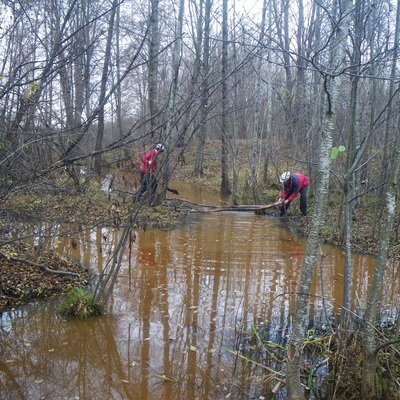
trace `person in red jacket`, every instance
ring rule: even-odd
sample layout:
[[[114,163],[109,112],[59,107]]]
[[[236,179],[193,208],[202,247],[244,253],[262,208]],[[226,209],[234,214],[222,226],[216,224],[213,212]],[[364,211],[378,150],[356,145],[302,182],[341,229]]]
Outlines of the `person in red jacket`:
[[[283,203],[280,209],[280,215],[284,216],[291,202],[300,194],[300,210],[303,216],[307,216],[307,191],[309,182],[308,178],[304,175],[300,173],[296,173],[284,172],[280,178],[280,182],[284,184],[283,190],[281,192],[278,199]]]
[[[134,199],[135,202],[139,200],[143,193],[147,191],[150,188],[153,197],[157,188],[157,180],[155,176],[155,169],[157,162],[157,156],[165,151],[165,147],[162,143],[158,143],[155,147],[146,152],[146,154],[141,157],[140,178],[141,187],[139,189],[136,193]]]

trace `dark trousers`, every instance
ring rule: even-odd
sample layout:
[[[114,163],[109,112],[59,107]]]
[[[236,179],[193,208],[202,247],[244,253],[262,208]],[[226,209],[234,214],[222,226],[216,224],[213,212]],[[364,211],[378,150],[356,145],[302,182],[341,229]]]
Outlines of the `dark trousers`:
[[[308,185],[306,185],[299,191],[300,197],[300,210],[303,216],[307,216],[307,193]],[[282,205],[280,211],[280,215],[283,216],[287,213],[286,212],[290,205],[290,202],[287,204]]]
[[[157,181],[154,175],[149,173],[141,172],[140,174],[140,178],[141,186],[135,195],[135,201],[137,201],[142,195],[144,193],[150,188],[151,190],[151,195],[152,197],[155,193],[157,188]]]

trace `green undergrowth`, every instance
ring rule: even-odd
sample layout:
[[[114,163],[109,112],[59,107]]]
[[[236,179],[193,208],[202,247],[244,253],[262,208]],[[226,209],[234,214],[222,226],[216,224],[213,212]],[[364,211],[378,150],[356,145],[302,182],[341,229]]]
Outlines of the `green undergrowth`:
[[[61,297],[58,307],[58,311],[62,316],[70,318],[76,318],[82,320],[95,316],[101,315],[105,312],[104,305],[100,303],[95,301],[93,292],[83,288],[78,287],[74,288]]]

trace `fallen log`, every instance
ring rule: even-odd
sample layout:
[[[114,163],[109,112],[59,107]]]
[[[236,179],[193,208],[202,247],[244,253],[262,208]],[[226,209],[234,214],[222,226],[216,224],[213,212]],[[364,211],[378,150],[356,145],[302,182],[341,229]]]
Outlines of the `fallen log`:
[[[197,213],[216,212],[239,211],[253,211],[262,214],[264,210],[272,208],[277,206],[282,203],[279,201],[266,205],[236,205],[218,206],[214,206],[202,204],[198,204],[188,200],[180,198],[176,198],[173,200],[185,203],[194,207],[188,213]]]
[[[237,205],[227,206],[215,207],[204,212],[214,212],[233,211],[250,211],[261,212],[267,209],[275,207],[281,204],[281,202],[276,202],[266,205]]]

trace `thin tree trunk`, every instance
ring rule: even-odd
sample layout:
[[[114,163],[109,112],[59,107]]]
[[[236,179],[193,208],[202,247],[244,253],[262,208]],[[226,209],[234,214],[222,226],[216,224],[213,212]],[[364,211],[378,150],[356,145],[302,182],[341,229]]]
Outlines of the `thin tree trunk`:
[[[400,176],[400,133],[399,116],[398,118],[398,131],[391,161],[391,164],[385,197],[384,216],[381,226],[381,232],[376,265],[374,271],[373,278],[368,297],[363,334],[363,347],[364,359],[361,378],[361,395],[363,399],[375,399],[375,378],[377,366],[377,360],[375,326],[379,309],[383,281],[388,259],[388,251],[391,233],[394,223],[397,202],[396,198],[398,187],[398,183]]]
[[[201,125],[198,140],[194,172],[196,176],[203,176],[203,167],[205,143],[207,132],[208,100],[209,102],[209,74],[210,66],[209,68],[210,48],[210,34],[211,14],[212,0],[206,0],[205,5],[204,37],[203,58],[203,71],[202,69],[203,77],[201,103],[201,113],[200,111]]]
[[[234,205],[238,204],[238,184],[237,161],[237,152],[238,130],[239,132],[238,123],[238,117],[236,111],[233,115],[233,124],[232,147],[232,176],[233,174],[232,183],[232,201]],[[237,34],[236,31],[235,14],[236,16],[235,8],[236,2],[234,2],[233,7],[233,24],[234,28],[233,35],[233,59],[234,73],[233,77],[234,79],[233,86],[234,84],[233,97],[234,98],[233,105],[233,109],[236,110],[238,106],[238,71],[237,66],[238,62],[237,51],[236,38]]]
[[[304,334],[308,321],[308,311],[310,290],[318,257],[319,249],[319,235],[324,225],[326,203],[328,198],[332,141],[333,133],[335,129],[335,123],[336,119],[332,112],[326,114],[322,126],[318,173],[318,182],[317,186],[318,196],[316,199],[309,236],[307,242],[305,257],[296,291],[296,300],[293,318],[293,327],[288,352],[288,358],[286,378],[286,382],[288,390],[288,399],[298,400],[305,399],[302,389],[300,379],[301,367],[301,359],[304,343]]]
[[[100,106],[98,116],[98,127],[96,136],[95,147],[95,151],[99,151],[102,149],[104,132],[104,100],[106,95],[106,91],[108,78],[108,72],[110,63],[111,55],[111,49],[112,39],[114,31],[114,26],[116,10],[118,6],[118,0],[113,0],[113,1],[108,28],[106,48],[105,50],[103,67],[101,81],[99,98],[99,102]],[[95,170],[99,175],[101,172],[101,166],[102,162],[101,153],[100,153],[95,156]]]
[[[314,134],[318,131],[318,127],[321,126],[323,107],[323,98],[324,94],[322,90],[320,90],[321,80],[321,75],[316,68],[312,73],[313,78],[313,82],[310,101],[311,107],[311,122],[310,129],[308,130],[306,139],[307,147],[308,175],[310,179],[310,190],[313,194],[315,190],[316,175],[315,168],[312,167],[312,161],[316,159],[319,146],[319,135]],[[314,2],[312,12],[312,34],[309,38],[308,48],[320,48],[321,40],[321,8]],[[315,64],[320,61],[320,58],[317,54],[314,59]]]
[[[296,300],[293,318],[293,327],[288,349],[288,357],[286,379],[288,394],[288,399],[293,400],[305,399],[301,384],[301,359],[304,343],[304,335],[308,320],[309,297],[320,246],[319,239],[320,233],[324,225],[326,204],[328,199],[331,157],[332,141],[336,126],[336,110],[338,102],[338,96],[341,78],[337,67],[342,65],[345,52],[349,21],[348,14],[351,4],[351,0],[345,0],[343,4],[342,14],[344,18],[338,22],[335,42],[331,44],[331,58],[329,70],[335,71],[337,76],[331,75],[326,75],[324,85],[326,100],[325,104],[326,110],[322,124],[321,140],[319,158],[317,191],[318,193],[313,212],[311,226],[306,248],[305,257],[296,291]]]
[[[266,187],[268,185],[268,181],[269,175],[268,173],[270,158],[272,143],[272,63],[269,62],[271,55],[269,49],[267,58],[268,60],[266,67],[266,88],[267,92],[265,126],[266,124],[265,132],[264,156],[263,177],[263,182]],[[272,22],[272,5],[269,1],[268,26],[271,26]],[[268,40],[267,48],[271,48],[271,37]]]
[[[153,137],[155,130],[158,125],[158,77],[159,63],[158,54],[160,46],[159,17],[159,0],[151,0],[150,3],[151,7],[150,24],[149,61],[148,59],[148,103],[150,118],[151,137]]]
[[[175,40],[173,52],[172,63],[173,76],[170,91],[168,113],[168,121],[165,142],[167,146],[167,151],[162,164],[162,177],[163,184],[155,202],[159,203],[165,198],[168,182],[171,174],[169,156],[171,149],[172,143],[176,143],[178,140],[178,136],[176,124],[177,102],[177,96],[179,80],[179,72],[182,53],[182,31],[183,19],[185,4],[185,0],[179,0],[179,13],[178,15],[175,36]]]
[[[290,0],[283,0],[281,1],[273,0],[274,18],[276,24],[277,36],[282,53],[282,55],[284,62],[284,66],[286,81],[286,88],[284,101],[285,111],[286,109],[285,118],[289,122],[292,117],[291,107],[293,86],[293,81],[290,56],[290,43],[289,18]]]
[[[120,25],[121,21],[120,14],[120,7],[118,7],[116,17],[116,42],[115,46],[116,50],[116,65],[117,81],[120,81],[121,77],[120,53]],[[123,138],[123,131],[122,108],[122,95],[121,84],[116,89],[116,114],[117,124],[118,138]],[[125,154],[127,157],[129,153],[128,149],[124,149],[125,150]]]
[[[399,52],[398,48],[400,31],[400,0],[397,0],[397,8],[395,32],[393,52],[389,86],[388,98],[391,99],[394,93],[394,87],[397,73],[398,63],[398,56]],[[391,101],[386,110],[386,119],[384,140],[382,146],[382,158],[381,183],[386,181],[387,172],[389,168],[389,156],[388,158],[389,148],[388,143],[389,141],[393,109]],[[382,202],[379,200],[382,198],[384,187],[380,187],[378,191],[372,227],[372,235],[375,236],[376,232],[376,227],[382,216]],[[372,60],[373,55],[371,55]],[[387,33],[388,37],[389,33]]]
[[[228,157],[229,153],[228,146],[228,89],[227,85],[228,69],[228,0],[223,0],[223,12],[222,35],[222,101],[221,142],[221,182],[220,191],[222,196],[229,196],[231,192],[229,180],[228,167]]]
[[[360,3],[354,10],[355,21],[354,22],[355,29],[354,48],[352,63],[353,66],[352,71],[350,107],[351,120],[346,164],[347,164],[347,171],[344,177],[344,204],[345,208],[344,231],[345,255],[344,268],[344,282],[343,297],[342,322],[347,319],[348,313],[351,309],[351,303],[353,284],[353,272],[351,256],[352,256],[351,247],[351,237],[353,214],[353,210],[355,206],[356,180],[354,163],[356,158],[356,154],[359,150],[358,106],[358,89],[361,60],[361,48],[363,29],[362,19],[363,11],[363,3]],[[340,223],[340,215],[339,217],[339,225]]]
[[[266,0],[264,0],[261,19],[259,42],[260,49],[257,53],[258,57],[255,96],[254,123],[252,141],[251,170],[251,184],[254,203],[258,205],[260,201],[258,191],[257,167],[258,163],[258,145],[260,134],[260,118],[262,98],[261,86],[262,76],[261,78],[263,63],[263,59],[265,51],[264,48],[265,24],[266,12]]]
[[[198,99],[197,94],[199,78],[201,71],[201,60],[203,39],[202,35],[204,19],[203,12],[204,14],[204,0],[200,0],[197,9],[193,4],[189,2],[189,13],[192,14],[192,13],[197,14],[193,18],[197,17],[196,22],[196,32],[195,37],[193,40],[193,44],[195,55],[191,76],[190,93],[188,97],[193,105],[199,102]],[[193,106],[189,106],[185,114],[182,131],[180,133],[177,143],[177,147],[184,147],[185,143],[185,136],[191,122],[193,111],[192,112]],[[198,12],[196,13],[192,11],[193,7]]]

